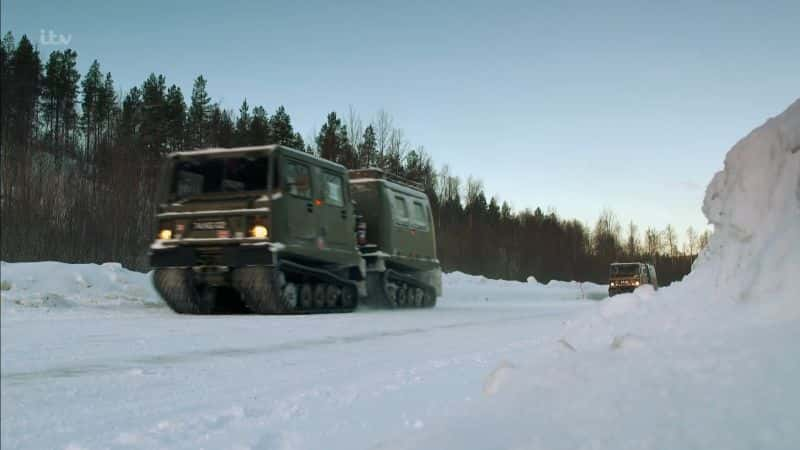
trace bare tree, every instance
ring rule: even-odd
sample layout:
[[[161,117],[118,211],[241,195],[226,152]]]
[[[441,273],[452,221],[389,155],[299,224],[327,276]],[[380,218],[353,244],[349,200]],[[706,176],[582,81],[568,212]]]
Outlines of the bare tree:
[[[313,130],[318,129],[318,127],[314,127],[307,131],[305,136],[303,139],[305,143],[306,147],[305,151],[315,155],[319,155],[319,150],[316,143],[316,132]]]
[[[394,128],[391,116],[384,110],[379,110],[375,118],[373,125],[374,131],[375,129],[378,157],[378,166],[384,166],[384,159],[390,145],[391,136]]]
[[[652,260],[656,257],[660,250],[661,246],[661,236],[656,229],[652,228],[647,228],[645,232],[645,239],[646,253]]]
[[[696,254],[697,248],[697,244],[698,236],[696,232],[692,226],[687,227],[686,235],[687,239],[685,245],[685,255],[692,255]]]
[[[357,113],[354,109],[352,105],[348,105],[348,112],[345,123],[350,141],[351,144],[354,149],[358,149],[360,147],[363,137],[364,128],[361,120]]]
[[[470,176],[467,180],[465,195],[466,202],[469,206],[469,204],[474,204],[484,189],[483,187],[483,183],[480,179]]]
[[[664,249],[663,253],[668,254],[672,257],[677,256],[678,250],[677,233],[672,225],[667,225],[663,233],[663,241]]]
[[[621,226],[614,212],[609,209],[604,209],[601,213],[596,223],[593,235],[595,253],[603,258],[614,259],[622,248],[620,242]]]
[[[639,255],[640,251],[640,243],[638,235],[638,228],[632,220],[628,226],[628,235],[627,240],[626,251],[629,257],[633,258]]]
[[[711,236],[711,232],[708,230],[704,230],[700,235],[698,238],[698,252],[707,247]]]

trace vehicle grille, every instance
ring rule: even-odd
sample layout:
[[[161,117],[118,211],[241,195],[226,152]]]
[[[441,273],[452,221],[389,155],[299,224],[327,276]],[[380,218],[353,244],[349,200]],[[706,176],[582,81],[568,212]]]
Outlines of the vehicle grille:
[[[217,266],[222,265],[223,258],[222,257],[222,252],[220,248],[198,248],[197,251],[197,265],[202,266]]]

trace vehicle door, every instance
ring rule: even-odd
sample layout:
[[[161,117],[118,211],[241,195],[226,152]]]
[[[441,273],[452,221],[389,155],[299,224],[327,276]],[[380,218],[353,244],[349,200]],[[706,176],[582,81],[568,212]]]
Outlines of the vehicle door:
[[[397,191],[391,190],[387,190],[392,207],[393,225],[392,241],[394,254],[404,256],[409,256],[413,245],[412,238],[412,230],[410,222],[409,203],[404,195]]]
[[[284,181],[284,191],[288,198],[286,199],[288,230],[289,234],[293,240],[307,241],[316,238],[318,220],[313,201],[313,184],[311,167],[307,164],[298,160],[287,158],[283,167]]]
[[[340,248],[351,248],[355,246],[355,219],[350,202],[349,193],[342,173],[322,169],[320,176],[320,195],[321,203],[318,207],[319,213],[320,235],[324,237],[327,245]]]
[[[412,243],[411,254],[416,257],[433,257],[432,251],[433,247],[431,236],[430,216],[426,207],[426,203],[419,199],[410,197],[410,211],[411,239]]]

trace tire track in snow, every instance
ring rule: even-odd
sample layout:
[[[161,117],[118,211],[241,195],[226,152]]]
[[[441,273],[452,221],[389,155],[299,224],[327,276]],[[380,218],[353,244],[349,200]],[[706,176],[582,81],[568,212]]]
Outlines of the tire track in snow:
[[[11,372],[4,372],[0,374],[5,385],[14,386],[51,379],[72,378],[88,375],[121,373],[144,366],[159,366],[169,364],[180,364],[193,363],[207,359],[246,357],[295,351],[313,347],[355,344],[366,341],[406,336],[442,330],[484,326],[504,322],[513,322],[524,321],[536,318],[560,315],[562,312],[547,312],[481,321],[468,321],[451,323],[423,328],[418,327],[395,330],[362,333],[351,335],[322,337],[253,348],[224,348],[155,355],[122,360],[101,361],[85,364],[54,367],[42,370]]]

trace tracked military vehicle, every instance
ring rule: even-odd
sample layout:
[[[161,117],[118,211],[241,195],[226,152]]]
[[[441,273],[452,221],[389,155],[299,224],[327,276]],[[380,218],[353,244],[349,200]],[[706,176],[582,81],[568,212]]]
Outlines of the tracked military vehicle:
[[[348,186],[348,172],[342,166],[284,146],[268,146],[231,149],[210,149],[175,153],[170,156],[159,210],[157,238],[151,247],[150,256],[154,285],[169,306],[178,313],[208,314],[245,308],[256,313],[349,312],[356,307],[359,295],[366,296],[364,259],[357,247],[355,231],[356,220]]]
[[[358,233],[359,248],[366,264],[368,296],[365,300],[367,304],[392,308],[421,307],[435,307],[437,296],[441,295],[441,268],[436,256],[436,243],[435,232],[429,200],[421,185],[386,173],[377,169],[350,171],[350,189],[359,214]]]

